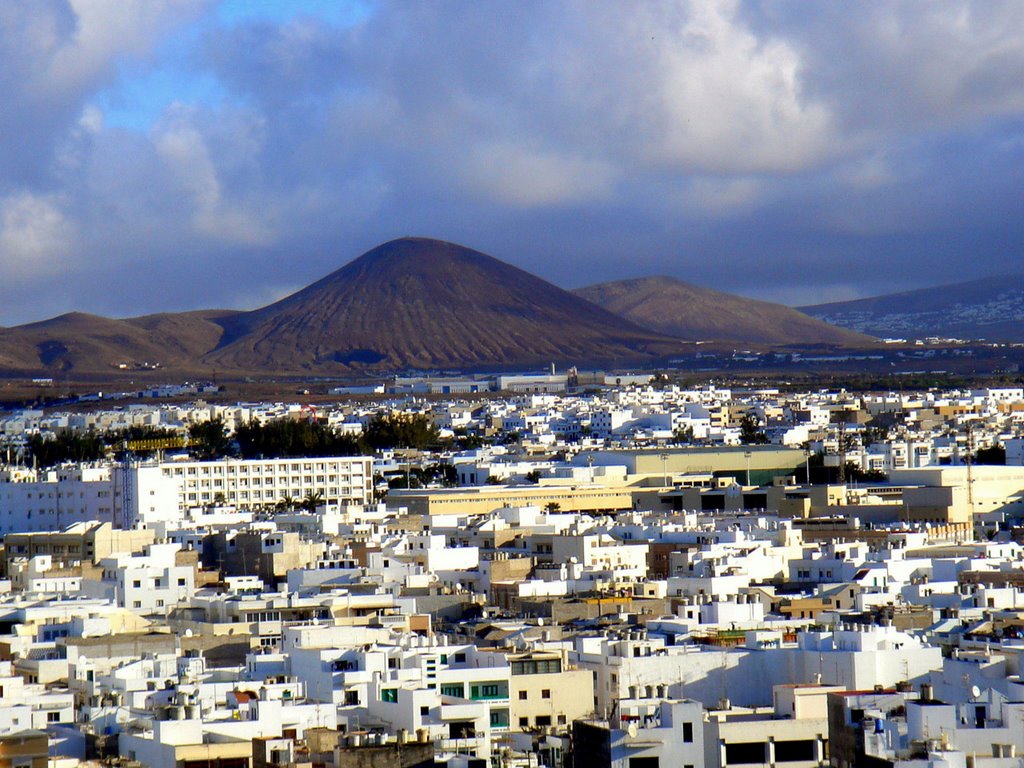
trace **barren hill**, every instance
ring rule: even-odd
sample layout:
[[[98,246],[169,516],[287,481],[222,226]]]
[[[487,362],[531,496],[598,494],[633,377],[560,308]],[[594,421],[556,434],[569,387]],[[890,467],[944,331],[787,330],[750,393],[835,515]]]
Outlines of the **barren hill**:
[[[206,357],[220,367],[248,370],[298,370],[324,366],[378,365],[389,368],[438,368],[582,361],[640,360],[672,351],[676,345],[670,340],[634,325],[529,273],[474,250],[446,242],[421,238],[403,238],[378,246],[327,277],[272,305],[228,319],[222,345]]]
[[[687,340],[724,341],[741,343],[789,345],[796,344],[861,345],[873,341],[865,335],[831,325],[779,304],[751,299],[696,286],[670,277],[662,276],[609,282],[578,289],[573,293],[653,331]]]
[[[249,373],[341,373],[364,369],[393,370],[412,368],[470,368],[545,364],[639,362],[679,350],[679,342],[639,327],[526,272],[478,252],[451,243],[419,238],[405,238],[380,245],[319,281],[278,302],[250,312],[206,311],[154,315],[118,320],[75,312],[45,321],[0,330],[0,370],[108,374],[125,364],[130,371],[151,363],[171,372],[208,373],[211,369]]]
[[[95,373],[109,373],[124,365],[133,369],[145,364],[159,364],[161,368],[173,371],[192,372],[202,368],[199,358],[217,344],[223,332],[219,320],[234,313],[228,311],[198,311],[194,312],[157,314],[127,319],[112,319],[84,313],[69,313],[48,320],[0,330],[0,366],[1,370]]]

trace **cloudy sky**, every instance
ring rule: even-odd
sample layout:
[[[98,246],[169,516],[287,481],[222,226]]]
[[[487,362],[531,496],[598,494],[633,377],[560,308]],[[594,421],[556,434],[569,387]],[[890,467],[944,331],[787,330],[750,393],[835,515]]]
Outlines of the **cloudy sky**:
[[[654,1],[376,2],[369,0],[0,0],[0,326],[31,321],[74,309],[118,316],[203,307],[254,307],[310,282],[387,238],[415,234],[454,240],[514,263],[566,287],[645,274],[668,274],[708,286],[799,305],[1024,270],[1024,2],[806,2]]]

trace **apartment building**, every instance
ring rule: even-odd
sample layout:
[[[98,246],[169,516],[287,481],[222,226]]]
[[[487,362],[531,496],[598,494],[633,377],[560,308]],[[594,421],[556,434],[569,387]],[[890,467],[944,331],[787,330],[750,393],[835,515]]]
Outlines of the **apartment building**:
[[[178,518],[177,488],[171,479],[164,476],[154,466],[135,466],[126,470],[118,464],[71,464],[44,470],[10,468],[0,471],[0,534],[59,531],[79,523],[98,521],[125,528]]]
[[[246,460],[228,459],[217,461],[171,461],[158,464],[162,476],[178,481],[177,496],[180,508],[217,503],[244,508],[273,506],[284,499],[300,500],[310,495],[321,497],[327,504],[358,505],[369,503],[372,498],[372,457],[307,457],[298,458]]]

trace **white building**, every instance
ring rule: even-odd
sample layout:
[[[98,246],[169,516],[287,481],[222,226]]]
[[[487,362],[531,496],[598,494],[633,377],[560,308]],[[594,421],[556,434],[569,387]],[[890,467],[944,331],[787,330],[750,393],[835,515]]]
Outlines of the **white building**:
[[[131,527],[156,521],[174,519],[178,516],[177,485],[169,478],[164,477],[156,467],[131,467],[126,478],[122,467],[112,464],[68,465],[42,470],[8,468],[0,471],[0,534],[62,530],[75,523],[95,521],[112,523],[116,526]]]
[[[216,503],[234,506],[241,509],[274,505],[283,499],[290,498],[298,501],[310,495],[318,495],[328,504],[359,505],[372,501],[372,457],[306,457],[299,458],[247,460],[227,459],[216,461],[169,461],[158,465],[161,474],[178,482],[177,493],[180,508]]]

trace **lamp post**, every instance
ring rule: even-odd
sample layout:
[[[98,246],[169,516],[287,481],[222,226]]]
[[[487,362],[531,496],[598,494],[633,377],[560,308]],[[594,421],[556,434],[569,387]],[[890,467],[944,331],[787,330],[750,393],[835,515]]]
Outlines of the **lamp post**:
[[[750,487],[750,460],[752,455],[751,451],[747,450],[744,454],[746,461],[746,485]]]
[[[663,487],[667,487],[669,483],[668,484],[667,471],[667,464],[668,454],[664,452],[660,453],[660,458],[662,462],[663,474]]]

